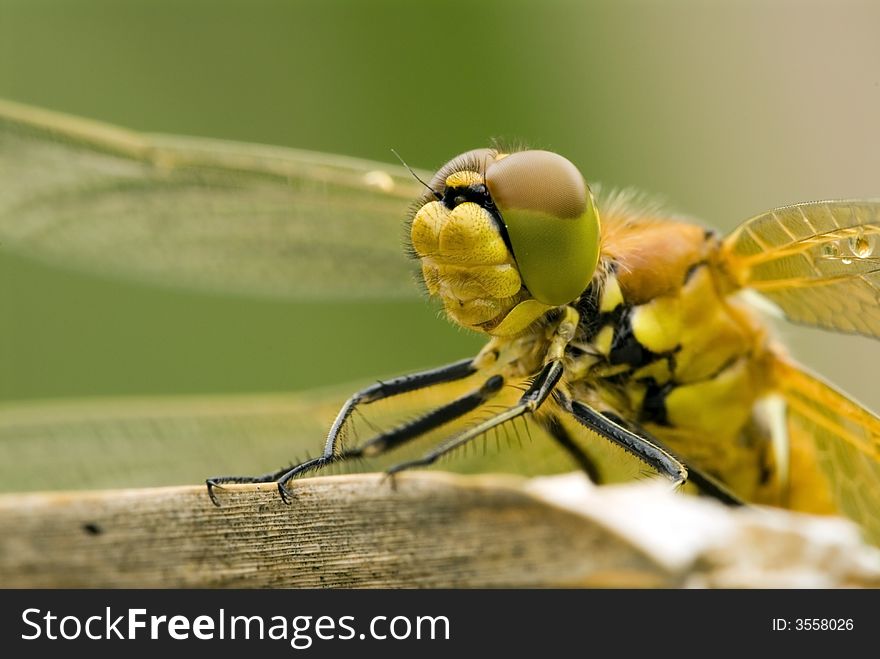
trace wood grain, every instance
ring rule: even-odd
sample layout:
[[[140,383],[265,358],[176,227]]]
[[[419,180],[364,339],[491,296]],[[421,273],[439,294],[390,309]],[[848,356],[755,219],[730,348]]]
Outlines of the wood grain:
[[[5,495],[0,498],[0,575],[4,587],[420,587],[571,586],[625,581],[652,586],[665,580],[661,569],[646,555],[584,517],[539,500],[519,488],[516,478],[463,478],[446,474],[417,474],[399,478],[395,491],[377,475],[341,476],[303,480],[295,486],[297,501],[290,507],[281,503],[273,486],[231,486],[219,493],[223,507],[213,507],[201,486],[88,492]]]
[[[0,586],[20,588],[136,587],[141,588],[374,587],[513,587],[846,586],[880,584],[880,553],[860,541],[856,527],[843,520],[752,509],[736,511],[655,485],[589,487],[581,476],[571,475],[532,480],[505,476],[461,476],[439,472],[419,472],[398,476],[394,487],[377,473],[305,479],[294,483],[295,503],[284,505],[273,486],[230,486],[218,494],[223,506],[212,506],[202,486],[0,495]]]

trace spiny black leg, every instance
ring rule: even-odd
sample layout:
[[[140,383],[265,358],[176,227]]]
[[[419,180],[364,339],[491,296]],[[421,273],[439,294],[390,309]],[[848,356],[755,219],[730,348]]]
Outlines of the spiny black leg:
[[[258,476],[217,476],[206,479],[206,483],[208,494],[212,502],[216,506],[221,506],[214,491],[216,489],[223,490],[222,484],[238,484],[255,483],[274,482],[279,475],[287,472],[293,465],[289,465],[274,472]]]
[[[688,472],[684,464],[656,443],[632,432],[618,423],[617,419],[610,415],[605,415],[578,401],[571,400],[565,401],[558,396],[557,401],[574,416],[577,421],[606,439],[619,446],[671,480],[677,485],[681,485],[687,480]]]
[[[328,459],[323,456],[311,459],[297,465],[284,467],[274,472],[258,476],[220,476],[207,479],[206,484],[209,496],[214,504],[219,507],[220,503],[216,497],[215,489],[223,489],[223,484],[241,484],[279,482],[279,494],[286,503],[290,503],[291,497],[289,491],[280,485],[279,480],[283,478],[285,482],[291,478],[306,471],[317,469],[333,462],[357,456],[356,453],[345,452],[339,456],[332,456]]]
[[[746,503],[718,479],[696,467],[692,465],[685,465],[688,472],[688,481],[694,483],[703,494],[714,498],[727,505],[736,506],[742,506]],[[661,442],[640,426],[635,426],[630,422],[625,421],[615,414],[607,412],[603,415],[636,434],[642,436],[658,446],[662,446]]]
[[[418,437],[474,410],[500,391],[504,383],[503,378],[497,375],[491,377],[478,389],[420,417],[379,435],[373,438],[361,446],[332,455],[324,454],[295,466],[257,477],[224,477],[214,478],[207,481],[209,492],[225,483],[239,483],[276,482],[280,496],[285,503],[291,503],[292,497],[286,485],[290,480],[308,471],[314,471],[332,463],[356,457],[373,457]],[[212,500],[216,502],[216,498],[212,496]]]
[[[690,480],[707,494],[728,505],[745,505],[742,500],[716,479],[696,469],[686,467],[684,463],[663,447],[661,443],[643,428],[639,427],[637,432],[631,429],[632,424],[623,420],[613,413],[601,413],[578,401],[571,400],[558,394],[555,398],[562,408],[570,412],[577,421],[609,441],[619,446],[671,480],[677,485],[681,485]]]
[[[304,472],[318,469],[330,463],[354,457],[372,457],[378,455],[419,437],[474,410],[496,394],[503,387],[504,381],[500,374],[491,377],[478,389],[424,415],[377,436],[360,446],[336,455],[324,455],[296,466],[279,475],[276,480],[280,494],[285,503],[290,503],[292,498],[285,484]]]
[[[459,447],[488,431],[510,420],[537,409],[547,398],[562,376],[563,370],[561,362],[553,361],[546,365],[520,399],[517,404],[441,444],[436,448],[419,458],[392,466],[386,473],[390,476],[410,468],[430,465],[442,456]]]
[[[466,359],[437,368],[406,375],[386,381],[380,381],[357,392],[343,405],[329,432],[322,455],[295,466],[289,466],[261,476],[216,476],[206,480],[206,485],[210,499],[216,506],[220,505],[213,490],[222,488],[222,484],[279,482],[279,494],[285,502],[290,502],[290,493],[283,484],[291,478],[304,472],[319,469],[331,463],[345,460],[362,454],[360,450],[344,451],[339,450],[339,442],[342,429],[358,405],[370,403],[435,385],[462,379],[471,375],[477,371],[472,359]]]
[[[437,368],[406,375],[386,381],[380,381],[355,393],[341,408],[329,431],[325,444],[323,455],[332,455],[337,453],[337,447],[342,429],[358,405],[367,404],[432,386],[465,378],[475,373],[476,369],[472,359],[466,359]]]
[[[325,454],[296,466],[279,475],[275,480],[278,484],[278,491],[284,503],[291,503],[292,497],[286,485],[290,480],[307,471],[313,471],[332,463],[356,457],[374,457],[419,437],[476,409],[501,390],[504,385],[504,379],[499,375],[492,375],[479,389],[454,400],[415,419],[374,437],[360,446],[334,455]]]
[[[380,454],[397,447],[404,443],[423,435],[474,410],[495,395],[503,387],[504,381],[500,374],[491,377],[477,390],[459,398],[416,419],[375,437],[366,442],[358,449],[363,456],[370,457]]]

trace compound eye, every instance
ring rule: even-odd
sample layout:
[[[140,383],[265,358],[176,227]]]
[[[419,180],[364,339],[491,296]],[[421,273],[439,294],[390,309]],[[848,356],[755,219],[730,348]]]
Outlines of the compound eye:
[[[596,268],[599,251],[599,217],[590,191],[578,169],[567,159],[553,152],[535,150],[515,153],[489,162],[486,171],[486,185],[507,229],[516,262],[525,283],[534,298],[546,304],[555,305],[567,304],[575,299],[586,289]]]
[[[535,211],[553,217],[564,219],[579,218],[587,208],[588,189],[579,170],[567,159],[555,153],[535,150],[514,153],[492,164],[487,173],[486,180],[494,201],[499,208]]]

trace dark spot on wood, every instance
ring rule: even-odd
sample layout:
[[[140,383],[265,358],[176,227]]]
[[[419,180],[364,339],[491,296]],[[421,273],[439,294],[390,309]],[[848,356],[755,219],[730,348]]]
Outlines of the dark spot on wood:
[[[89,523],[82,524],[82,530],[87,534],[96,536],[102,534],[103,530],[101,526],[95,523]]]

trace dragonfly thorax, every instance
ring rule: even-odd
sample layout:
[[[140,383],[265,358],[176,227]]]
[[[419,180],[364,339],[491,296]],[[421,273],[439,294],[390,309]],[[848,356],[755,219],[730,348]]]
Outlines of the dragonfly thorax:
[[[660,240],[675,232],[680,242],[692,245],[678,254],[654,251],[651,274],[657,292],[646,296],[644,284],[632,266],[632,255],[620,254],[621,262],[609,258],[604,277],[597,278],[590,290],[575,303],[581,318],[578,334],[567,348],[565,384],[574,399],[589,398],[592,404],[637,421],[676,450],[689,450],[697,463],[752,497],[769,460],[769,444],[750,445],[756,403],[767,392],[767,362],[770,352],[767,330],[752,312],[727,294],[722,274],[714,266],[719,241],[713,236],[696,231],[686,225],[669,222],[656,236]],[[644,237],[650,246],[652,234],[645,230]],[[665,271],[668,286],[659,287]]]

